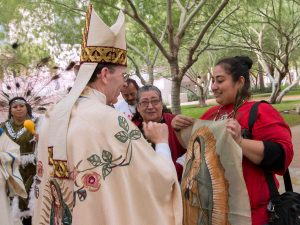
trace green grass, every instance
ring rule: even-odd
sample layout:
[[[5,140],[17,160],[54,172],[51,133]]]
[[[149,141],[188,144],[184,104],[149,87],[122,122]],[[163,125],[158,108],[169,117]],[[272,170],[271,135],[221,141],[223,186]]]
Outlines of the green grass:
[[[181,113],[184,115],[190,116],[194,118],[198,118],[212,106],[205,107],[201,107],[201,108],[195,105],[190,105],[192,106],[182,106],[181,109]]]
[[[279,104],[277,104],[271,105],[280,112],[285,120],[288,124],[290,126],[294,126],[300,124],[300,115],[289,114],[281,113],[285,110],[288,110],[295,109],[296,105],[300,105],[300,100],[287,100],[289,101],[284,101]],[[181,109],[182,114],[185,115],[190,116],[194,118],[199,118],[207,109],[211,107],[211,106],[200,108],[199,106],[195,105],[191,105],[187,106],[182,106]]]
[[[300,115],[288,114],[282,114],[283,117],[287,124],[291,127],[297,125],[299,125],[300,123]]]
[[[272,106],[277,109],[277,110],[281,112],[285,110],[295,109],[296,105],[300,105],[300,100],[285,100],[287,101],[283,101],[279,104],[273,104]]]

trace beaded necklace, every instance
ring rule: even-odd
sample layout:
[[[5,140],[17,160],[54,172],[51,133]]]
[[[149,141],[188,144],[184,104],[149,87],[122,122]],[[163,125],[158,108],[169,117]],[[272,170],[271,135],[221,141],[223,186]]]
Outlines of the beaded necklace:
[[[221,105],[218,109],[216,114],[214,118],[214,121],[220,120],[224,120],[230,118],[235,118],[236,113],[239,108],[244,104],[245,100],[244,100],[236,107],[236,111],[234,111],[234,107],[231,112],[227,113],[229,112],[225,112],[224,114],[220,115],[220,111],[224,106],[225,105]]]
[[[16,133],[12,126],[10,121],[7,121],[5,124],[6,127],[9,134],[12,138],[12,139],[16,140],[25,133],[26,129],[24,127],[22,128],[17,132]]]
[[[224,120],[230,118],[232,118],[233,114],[233,109],[232,111],[228,113],[228,112],[223,113],[225,114],[220,115],[220,111],[223,107],[224,106],[220,106],[214,118],[214,121],[220,120]]]

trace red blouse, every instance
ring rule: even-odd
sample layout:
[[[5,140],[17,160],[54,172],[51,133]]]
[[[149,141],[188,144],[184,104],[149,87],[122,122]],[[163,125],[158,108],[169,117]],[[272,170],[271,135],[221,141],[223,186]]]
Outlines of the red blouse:
[[[259,104],[257,116],[252,130],[253,140],[258,140],[274,142],[279,144],[283,147],[285,154],[285,165],[284,170],[278,171],[272,171],[277,174],[283,175],[285,170],[287,169],[293,158],[293,148],[291,138],[291,132],[288,125],[284,121],[278,111],[268,104]],[[243,157],[242,168],[243,166],[243,173],[249,196],[252,216],[252,225],[262,225],[268,223],[268,215],[267,206],[270,196],[269,189],[265,178],[264,171],[259,165],[255,165],[245,157]],[[220,118],[223,114],[232,115],[233,105],[219,106],[215,106],[211,108],[203,115],[199,119],[212,120]],[[250,102],[246,101],[238,110],[236,117],[237,120],[241,126],[241,129],[248,129],[248,120],[250,109],[255,102]],[[275,177],[275,181],[278,187],[280,185]]]

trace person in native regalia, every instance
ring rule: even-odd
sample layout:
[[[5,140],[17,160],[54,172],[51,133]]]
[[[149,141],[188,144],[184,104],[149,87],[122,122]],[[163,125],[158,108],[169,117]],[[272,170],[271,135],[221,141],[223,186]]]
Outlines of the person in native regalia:
[[[37,171],[34,190],[36,199],[34,208],[33,223],[37,225],[43,224],[47,225],[57,224],[88,225],[103,224],[110,225],[123,224],[138,225],[145,224],[149,225],[153,224],[176,225],[182,224],[182,206],[180,189],[168,144],[168,129],[166,125],[150,122],[144,126],[144,133],[147,138],[157,145],[155,152],[135,125],[118,111],[109,106],[119,94],[125,81],[127,58],[124,21],[125,17],[121,11],[115,24],[109,27],[103,22],[90,5],[87,13],[81,53],[81,64],[74,85],[67,96],[47,112],[40,128],[37,150],[38,154]]]
[[[39,120],[33,118],[32,113],[31,107],[26,101],[23,97],[13,97],[9,102],[9,110],[8,119],[0,125],[10,139],[20,146],[21,159],[20,168],[20,172],[24,182],[27,194],[27,198],[16,197],[13,199],[12,204],[13,216],[22,220],[24,225],[31,224],[32,208],[32,201],[30,201],[30,192],[33,182],[34,177],[36,172],[35,159],[35,143],[37,139],[37,135],[31,131],[27,130],[24,126],[25,120],[30,120],[36,122]]]
[[[0,212],[1,224],[9,225],[13,225],[18,221],[13,218],[11,210],[10,201],[10,197],[18,196],[24,198],[22,199],[27,199],[27,194],[24,186],[22,178],[19,171],[20,157],[20,150],[19,152],[20,147],[8,137],[1,127],[0,129],[0,198],[1,208]]]

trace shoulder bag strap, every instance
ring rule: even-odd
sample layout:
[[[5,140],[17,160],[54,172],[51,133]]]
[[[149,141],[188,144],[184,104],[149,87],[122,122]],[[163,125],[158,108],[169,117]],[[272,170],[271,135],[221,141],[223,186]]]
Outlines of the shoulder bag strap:
[[[252,139],[252,132],[253,126],[255,122],[258,110],[258,107],[260,103],[266,103],[270,104],[266,101],[258,101],[260,102],[255,102],[251,108],[249,113],[248,126],[247,137],[250,139]],[[275,196],[279,195],[279,193],[275,183],[273,177],[272,173],[266,173],[265,176],[269,187],[271,198]],[[293,191],[291,179],[290,178],[289,170],[288,167],[283,177],[284,178],[285,190],[288,191]]]

